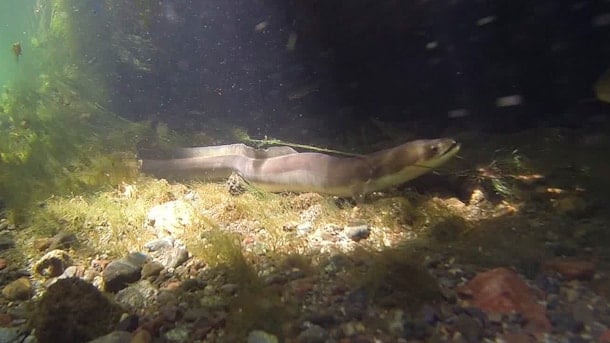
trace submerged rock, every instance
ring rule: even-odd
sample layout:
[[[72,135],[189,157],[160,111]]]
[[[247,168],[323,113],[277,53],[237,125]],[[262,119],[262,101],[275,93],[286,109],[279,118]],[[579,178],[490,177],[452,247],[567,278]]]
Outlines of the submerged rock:
[[[352,240],[357,242],[370,236],[370,228],[368,224],[361,222],[355,222],[345,227],[345,232],[346,236]]]
[[[17,327],[0,327],[0,342],[21,342],[23,339],[25,335],[22,329]]]
[[[71,266],[71,260],[69,254],[65,251],[56,249],[48,252],[37,262],[35,264],[33,270],[38,274],[47,277],[55,277],[61,275],[67,267]]]
[[[147,260],[147,256],[139,253],[132,253],[122,259],[114,261],[108,264],[102,273],[102,278],[103,276],[105,290],[109,292],[116,292],[126,287],[130,283],[140,280],[142,267]]]
[[[28,277],[22,277],[13,281],[7,285],[2,289],[2,294],[6,299],[11,300],[26,300],[30,298],[32,294],[32,286]]]
[[[145,308],[153,305],[159,292],[149,281],[143,280],[129,286],[126,288],[119,291],[116,296],[116,301],[125,308],[135,312],[142,308]]]
[[[277,337],[271,334],[264,331],[259,330],[255,330],[250,332],[247,338],[247,343],[277,343],[279,342]]]
[[[2,234],[1,236],[0,234],[0,251],[15,247],[15,242],[11,236],[6,234]]]
[[[64,232],[61,232],[50,238],[48,250],[63,249],[68,249],[74,245],[77,241],[77,237],[73,234]]]
[[[87,343],[130,343],[132,338],[130,333],[125,331],[113,331],[113,332],[90,341]]]
[[[85,342],[109,333],[120,317],[121,309],[112,303],[92,285],[77,278],[59,280],[48,288],[38,304],[32,321],[39,343],[56,342]]]
[[[537,303],[536,295],[530,287],[514,272],[506,268],[497,268],[478,274],[459,291],[470,298],[472,304],[487,313],[520,313],[527,321],[527,330],[532,333],[537,334],[545,333],[550,331],[551,325],[543,307]]]
[[[327,330],[317,325],[312,325],[303,331],[298,335],[297,340],[300,343],[321,343],[325,342],[328,338],[329,334]]]
[[[160,238],[168,235],[175,236],[182,234],[185,228],[193,224],[195,215],[194,209],[192,205],[185,201],[176,200],[155,206],[150,209],[145,220],[145,226],[154,231]]]
[[[595,273],[595,263],[590,261],[571,259],[567,259],[555,258],[544,263],[542,267],[543,271],[549,273],[553,272],[558,274],[563,280],[591,280]]]

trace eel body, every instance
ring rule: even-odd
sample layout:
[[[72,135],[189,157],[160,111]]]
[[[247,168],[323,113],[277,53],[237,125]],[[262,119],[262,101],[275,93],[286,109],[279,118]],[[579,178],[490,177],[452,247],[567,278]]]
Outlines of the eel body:
[[[263,150],[256,149],[240,144],[178,149],[167,153],[155,154],[141,154],[140,167],[143,173],[170,179],[197,179],[212,180],[225,178],[236,172],[249,183],[264,190],[272,192],[312,192],[349,197],[358,197],[404,183],[421,175],[446,162],[459,151],[460,145],[451,138],[412,141],[392,148],[357,157],[340,157],[319,153],[308,152],[300,153],[289,147],[274,147]]]

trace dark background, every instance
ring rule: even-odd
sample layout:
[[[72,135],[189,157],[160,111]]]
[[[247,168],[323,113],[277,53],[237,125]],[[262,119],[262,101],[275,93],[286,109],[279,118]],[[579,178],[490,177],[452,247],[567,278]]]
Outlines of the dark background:
[[[137,13],[141,25],[131,29],[153,43],[154,52],[151,56],[153,67],[149,72],[135,71],[127,65],[111,79],[115,93],[110,105],[117,112],[134,119],[153,119],[169,123],[172,127],[198,130],[197,117],[220,117],[239,124],[271,130],[307,118],[332,128],[364,125],[372,117],[383,121],[416,122],[439,131],[449,127],[480,129],[491,131],[511,131],[540,126],[582,126],[608,116],[610,105],[595,100],[593,84],[610,65],[610,1],[423,1],[324,0],[294,1],[248,0],[226,1],[217,0],[179,1],[162,0],[157,7],[145,13]],[[522,102],[513,106],[496,106],[497,98],[518,95]],[[291,33],[298,38],[293,51],[285,47]],[[293,91],[313,89],[303,97],[289,99]],[[448,115],[456,110],[465,117],[452,118]],[[255,31],[256,25],[265,22],[266,28]],[[186,114],[193,120],[183,120]]]

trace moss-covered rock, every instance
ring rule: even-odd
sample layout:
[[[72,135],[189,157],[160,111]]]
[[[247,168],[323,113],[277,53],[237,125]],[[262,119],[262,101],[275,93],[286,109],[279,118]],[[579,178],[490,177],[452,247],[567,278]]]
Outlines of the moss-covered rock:
[[[37,338],[40,343],[51,342],[85,342],[112,331],[114,324],[118,322],[120,315],[120,308],[109,300],[92,285],[78,278],[60,279],[48,289],[38,304],[32,323],[36,331]]]

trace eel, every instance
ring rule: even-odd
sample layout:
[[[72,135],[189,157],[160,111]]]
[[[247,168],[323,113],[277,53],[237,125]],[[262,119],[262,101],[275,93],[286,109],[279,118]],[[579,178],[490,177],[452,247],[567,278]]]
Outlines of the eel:
[[[255,149],[242,144],[237,144],[203,147],[183,148],[163,153],[152,151],[141,151],[139,163],[141,172],[157,177],[169,179],[194,179],[215,180],[229,177],[233,172],[239,175],[247,182],[268,192],[313,192],[344,197],[358,198],[370,193],[396,186],[424,174],[445,163],[459,151],[461,145],[451,138],[433,139],[411,141],[395,147],[356,157],[340,157],[314,152],[298,152],[290,147],[282,146],[265,149]]]

